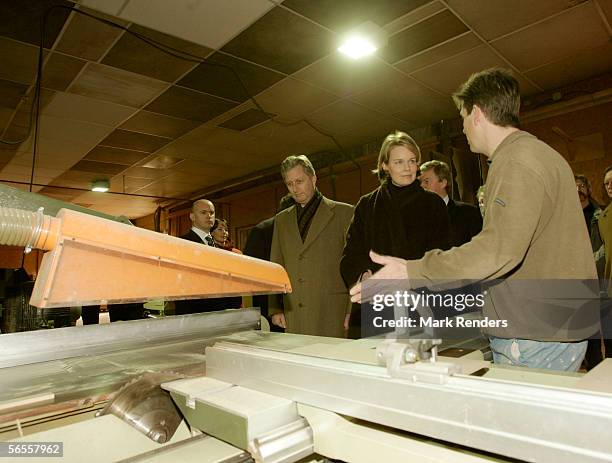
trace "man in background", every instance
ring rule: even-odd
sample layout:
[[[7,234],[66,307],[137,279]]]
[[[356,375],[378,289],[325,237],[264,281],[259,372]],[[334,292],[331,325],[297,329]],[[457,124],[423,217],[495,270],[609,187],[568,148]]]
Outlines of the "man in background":
[[[206,199],[201,199],[194,202],[192,206],[192,210],[189,215],[192,226],[188,233],[180,237],[180,238],[195,242],[201,243],[210,246],[215,247],[214,241],[210,231],[214,224],[215,220],[215,208],[212,202]]]
[[[206,199],[200,199],[193,203],[191,212],[189,216],[192,226],[189,232],[179,238],[199,243],[212,247],[216,247],[210,231],[215,222],[215,208],[213,203]],[[236,308],[236,302],[240,298],[222,298],[196,299],[175,301],[175,315],[181,315]]]
[[[574,177],[579,198],[592,246],[593,252],[597,251],[601,244],[598,236],[597,227],[597,221],[602,210],[598,203],[592,198],[592,191],[590,182],[586,176],[581,174],[576,174]],[[601,272],[604,269],[602,268],[597,270],[601,277]]]
[[[584,363],[584,367],[589,371],[605,358],[612,356],[612,301],[610,297],[612,290],[610,283],[612,276],[612,208],[609,204],[606,209],[595,213],[592,220],[593,228],[591,235],[591,241],[595,251],[594,255],[596,262],[599,276],[602,284],[601,291],[602,296],[601,311],[601,331],[599,337],[590,339]],[[612,165],[604,171],[603,182],[608,199],[612,199]],[[576,182],[578,188],[578,179]]]
[[[443,199],[446,204],[450,219],[451,231],[451,246],[460,246],[469,241],[482,230],[482,218],[478,208],[466,203],[455,201],[449,197],[451,174],[449,166],[444,162],[437,160],[433,160],[424,163],[420,167],[420,178],[421,186],[426,190],[434,192]]]
[[[271,251],[275,220],[276,215],[262,221],[253,227],[250,232],[244,250],[244,254],[253,257],[269,261]],[[260,308],[261,314],[270,321],[268,310],[268,295],[257,295],[253,297],[253,305]],[[279,201],[278,213],[294,205],[295,201],[291,195],[287,194]],[[282,332],[284,330],[278,326],[271,324],[270,329],[273,331]]]

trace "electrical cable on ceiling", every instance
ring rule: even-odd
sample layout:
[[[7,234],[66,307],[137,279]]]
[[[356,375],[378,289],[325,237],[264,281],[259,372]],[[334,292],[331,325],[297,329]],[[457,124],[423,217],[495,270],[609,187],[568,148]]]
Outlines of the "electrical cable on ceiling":
[[[53,9],[65,9],[83,15],[110,26],[124,31],[153,47],[171,56],[190,62],[223,68],[229,70],[239,84],[246,97],[273,123],[286,127],[294,126],[303,122],[316,132],[330,139],[342,154],[344,159],[351,161],[359,171],[360,191],[361,193],[361,167],[352,154],[346,151],[333,135],[320,129],[307,119],[303,118],[292,122],[284,122],[276,119],[264,109],[258,101],[251,95],[242,79],[233,67],[208,61],[198,56],[172,47],[147,37],[113,21],[101,18],[72,6],[60,5],[52,5],[46,11],[42,19],[37,72],[34,95],[31,105],[29,123],[25,136],[20,140],[10,141],[0,139],[0,143],[11,145],[18,145],[27,140],[34,125],[34,136],[32,169],[30,183],[30,191],[32,189],[37,151],[37,142],[40,117],[40,101],[43,70],[43,55],[45,32],[48,16]]]

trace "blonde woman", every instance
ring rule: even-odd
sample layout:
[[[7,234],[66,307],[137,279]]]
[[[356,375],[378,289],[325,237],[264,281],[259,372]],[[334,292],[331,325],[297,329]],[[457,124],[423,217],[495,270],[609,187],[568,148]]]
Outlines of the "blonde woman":
[[[373,171],[378,177],[381,183],[377,189],[363,196],[357,203],[352,221],[348,231],[341,264],[341,272],[346,285],[350,288],[358,281],[366,278],[381,267],[371,261],[369,255],[370,250],[383,254],[409,259],[419,259],[430,249],[448,249],[450,240],[450,223],[445,203],[437,194],[424,190],[417,179],[421,155],[418,145],[407,133],[396,131],[385,138],[378,157],[377,169]]]

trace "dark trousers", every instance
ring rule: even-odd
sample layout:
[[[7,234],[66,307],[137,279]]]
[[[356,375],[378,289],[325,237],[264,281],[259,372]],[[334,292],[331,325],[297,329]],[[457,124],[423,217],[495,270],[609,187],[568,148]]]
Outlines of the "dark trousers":
[[[145,310],[142,303],[129,303],[127,304],[114,304],[108,306],[109,316],[111,322],[126,320],[135,320],[144,318],[144,312]],[[95,324],[99,324],[100,305],[96,306],[88,306],[82,308],[81,316],[83,321],[83,325]]]

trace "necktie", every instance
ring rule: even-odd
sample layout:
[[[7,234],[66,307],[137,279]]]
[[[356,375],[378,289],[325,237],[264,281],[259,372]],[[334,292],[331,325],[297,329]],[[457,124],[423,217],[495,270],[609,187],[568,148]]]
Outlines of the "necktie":
[[[208,246],[210,246],[214,247],[214,243],[213,239],[211,235],[206,235],[205,237],[205,241]]]

